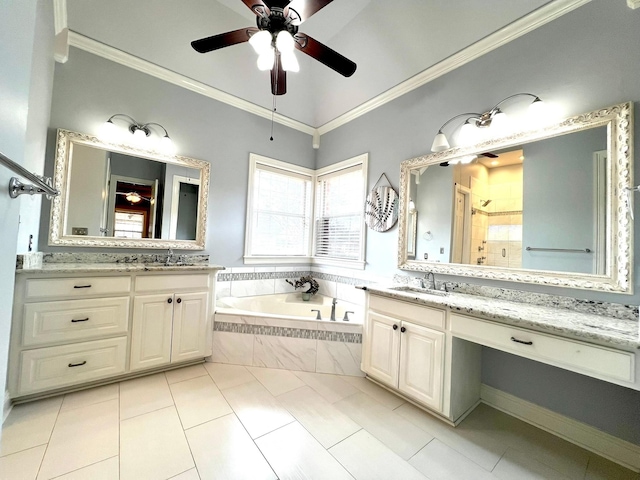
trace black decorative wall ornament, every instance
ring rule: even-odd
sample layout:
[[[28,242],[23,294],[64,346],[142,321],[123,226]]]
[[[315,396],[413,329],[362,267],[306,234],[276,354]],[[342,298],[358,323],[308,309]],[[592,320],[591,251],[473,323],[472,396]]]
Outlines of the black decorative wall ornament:
[[[375,231],[382,232],[388,231],[397,223],[398,217],[398,207],[399,197],[397,192],[391,185],[384,172],[380,177],[367,197],[365,209],[365,221],[368,227]],[[389,185],[387,186],[377,186],[383,176]]]

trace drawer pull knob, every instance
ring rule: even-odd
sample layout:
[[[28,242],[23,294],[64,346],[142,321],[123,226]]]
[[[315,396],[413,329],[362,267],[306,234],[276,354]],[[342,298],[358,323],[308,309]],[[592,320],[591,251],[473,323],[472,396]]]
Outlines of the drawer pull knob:
[[[86,285],[79,285],[72,287],[75,289],[79,289],[90,288],[93,286],[90,284]]]
[[[403,327],[401,327],[401,331],[403,334],[406,330],[406,329],[403,325]]]
[[[182,301],[181,298],[179,298],[176,300],[179,305]]]
[[[172,298],[168,298],[167,303],[171,304],[173,301],[173,299]]]
[[[72,323],[85,322],[89,320],[89,317],[82,319],[72,319],[71,321]]]
[[[533,342],[531,341],[525,341],[514,338],[516,337],[511,337],[511,341],[522,344],[527,345],[533,345]]]
[[[86,359],[85,361],[79,363],[73,364],[75,363],[70,363],[69,362],[68,367],[76,367],[85,365],[87,363]]]
[[[395,323],[393,326],[393,330],[397,330],[398,328],[398,327]]]

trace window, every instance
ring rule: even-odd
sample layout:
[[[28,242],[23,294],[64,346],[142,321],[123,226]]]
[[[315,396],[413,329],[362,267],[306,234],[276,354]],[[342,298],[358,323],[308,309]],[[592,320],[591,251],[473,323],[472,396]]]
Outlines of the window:
[[[251,154],[251,159],[247,224],[247,233],[245,257],[262,257],[262,261],[270,261],[264,257],[308,257],[310,241],[312,189],[313,171],[308,169]]]
[[[316,171],[251,154],[245,250],[245,263],[293,263],[308,262],[337,265],[346,265],[364,268],[364,208],[367,162],[367,154]],[[312,222],[313,202],[315,198],[315,218]]]
[[[324,258],[339,259],[353,261],[364,261],[363,246],[364,172],[364,162],[361,160],[356,163],[352,161],[335,166],[331,166],[326,173],[319,171],[316,180],[315,256],[319,259]]]

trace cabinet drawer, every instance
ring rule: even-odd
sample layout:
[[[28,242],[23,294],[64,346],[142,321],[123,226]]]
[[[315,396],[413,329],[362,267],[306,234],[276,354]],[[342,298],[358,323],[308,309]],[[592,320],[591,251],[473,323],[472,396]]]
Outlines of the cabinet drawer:
[[[193,275],[187,274],[185,275],[160,275],[140,276],[136,278],[136,292],[172,291],[198,289],[203,289],[207,290],[209,287],[209,274],[195,274]]]
[[[25,299],[42,298],[86,297],[93,296],[130,293],[131,278],[127,276],[120,277],[87,277],[40,279],[30,279],[26,280]]]
[[[597,378],[620,380],[631,383],[634,379],[634,354],[589,344],[575,340],[560,338],[554,336],[459,315],[453,313],[450,318],[452,335],[505,351]]]
[[[369,299],[369,309],[387,314],[393,317],[406,319],[423,326],[445,330],[446,312],[438,309],[414,304],[406,302],[379,297],[371,295]]]
[[[23,346],[39,345],[49,343],[74,341],[127,332],[129,313],[129,297],[114,297],[109,298],[30,303],[25,304],[22,341]]]
[[[20,385],[19,390],[20,394],[24,394],[71,385],[120,374],[125,371],[127,338],[122,336],[117,338],[23,351],[21,357]]]

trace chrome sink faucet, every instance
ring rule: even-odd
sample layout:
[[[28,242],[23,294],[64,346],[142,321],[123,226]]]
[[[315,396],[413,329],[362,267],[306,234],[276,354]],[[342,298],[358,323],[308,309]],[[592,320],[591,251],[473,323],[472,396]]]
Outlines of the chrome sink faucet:
[[[422,288],[425,288],[434,290],[436,289],[435,278],[435,274],[432,272],[427,272],[422,280],[421,279]]]
[[[166,260],[165,265],[168,266],[171,264],[171,260],[173,259],[174,253],[172,249],[170,248],[169,247]]]
[[[332,303],[332,307],[330,316],[330,320],[332,321],[336,321],[336,315],[335,317],[336,310],[337,298],[333,298]]]

